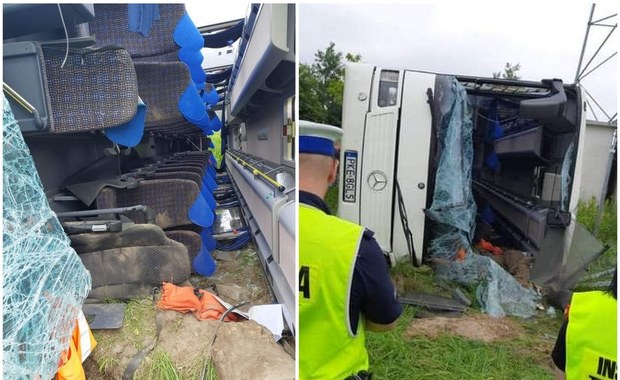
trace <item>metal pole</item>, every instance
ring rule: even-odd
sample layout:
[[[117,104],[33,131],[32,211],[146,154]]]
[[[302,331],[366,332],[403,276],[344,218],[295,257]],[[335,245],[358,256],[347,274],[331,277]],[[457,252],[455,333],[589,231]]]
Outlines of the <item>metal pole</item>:
[[[596,57],[600,51],[616,29],[616,26],[614,26],[600,45],[583,69],[582,72],[586,70]],[[586,76],[584,75],[580,75],[583,73],[579,73],[579,79],[584,79],[582,78]],[[593,71],[600,66],[602,63],[595,67],[596,68],[590,71]],[[611,57],[608,57],[603,63],[610,59]],[[612,57],[616,54],[614,53],[612,56]]]
[[[586,88],[582,86],[586,94],[595,104],[607,118],[608,122],[611,118],[610,117],[600,105],[592,95],[588,92]]]
[[[578,84],[579,78],[579,74],[581,70],[581,66],[583,61],[584,56],[591,24],[592,19],[594,12],[596,4],[594,3],[593,3],[591,8],[591,12],[589,18],[585,36],[577,69],[574,82]]]
[[[598,237],[602,215],[604,207],[606,193],[609,182],[609,178],[616,149],[617,139],[617,129],[615,129],[612,136],[612,140],[609,152],[609,156],[605,173],[604,181],[600,196],[598,201],[599,201],[596,219],[594,229],[594,236]]]
[[[610,56],[600,63],[595,67],[580,77],[580,80],[584,79],[584,78],[604,64],[618,54],[615,52]],[[584,70],[585,72],[585,67]]]

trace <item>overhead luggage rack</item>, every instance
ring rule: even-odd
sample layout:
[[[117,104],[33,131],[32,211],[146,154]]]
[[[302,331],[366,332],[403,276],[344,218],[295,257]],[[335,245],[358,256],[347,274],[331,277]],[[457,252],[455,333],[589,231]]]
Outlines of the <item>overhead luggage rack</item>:
[[[529,98],[536,97],[543,97],[551,95],[551,90],[546,86],[539,82],[517,81],[512,81],[504,79],[496,79],[461,76],[456,76],[457,80],[462,84],[469,93],[474,93],[478,95],[499,95],[504,94],[512,96],[521,96]]]

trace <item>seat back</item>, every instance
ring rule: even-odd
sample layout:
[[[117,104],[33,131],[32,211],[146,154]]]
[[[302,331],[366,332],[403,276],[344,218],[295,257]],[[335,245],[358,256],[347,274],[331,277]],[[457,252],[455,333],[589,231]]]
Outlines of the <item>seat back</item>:
[[[187,281],[191,272],[190,262],[186,246],[167,237],[163,230],[158,226],[146,224],[123,225],[123,230],[119,232],[89,233],[70,235],[72,247],[76,250],[83,264],[89,271],[92,277],[92,289],[88,298],[103,299],[113,298],[118,299],[125,299],[148,296],[153,287],[160,286],[163,281],[177,284]]]
[[[188,211],[194,203],[200,192],[198,185],[193,180],[175,179],[163,179],[159,180],[142,180],[136,189],[119,189],[107,187],[100,192],[97,198],[97,208],[102,209],[108,208],[125,207],[141,204],[153,209],[155,213],[155,224],[162,228],[166,228],[187,225],[192,223],[189,218]],[[126,215],[136,223],[146,223],[145,216],[141,213],[134,212]]]
[[[90,31],[97,36],[97,46],[116,45],[125,47],[129,52],[132,58],[151,58],[171,53],[175,54],[179,48],[173,38],[173,34],[180,20],[185,14],[185,7],[183,3],[171,4],[158,4],[159,19],[153,20],[146,37],[140,33],[129,31],[129,4],[123,4],[107,3],[107,4],[94,4],[95,14],[95,19],[90,22]],[[145,14],[149,12],[148,8],[144,10]]]

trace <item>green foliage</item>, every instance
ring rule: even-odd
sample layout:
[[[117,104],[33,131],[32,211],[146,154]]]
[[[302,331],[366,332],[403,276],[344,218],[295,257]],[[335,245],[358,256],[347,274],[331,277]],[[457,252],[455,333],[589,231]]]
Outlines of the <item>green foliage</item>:
[[[605,245],[609,247],[607,251],[591,264],[588,269],[589,273],[594,274],[610,269],[615,268],[617,264],[617,207],[615,199],[610,199],[605,202],[601,219],[597,238]],[[598,209],[598,204],[595,198],[592,198],[586,202],[581,201],[578,206],[577,213],[577,220],[593,233],[594,231]],[[611,274],[602,278],[597,279],[598,282],[607,283],[611,278]],[[582,289],[588,288],[587,283],[579,283],[578,288],[586,287]]]
[[[299,99],[300,119],[333,125],[341,126],[342,107],[344,83],[344,61],[361,62],[361,55],[348,53],[346,55],[336,50],[334,42],[330,42],[329,46],[324,50],[317,51],[313,65],[300,64],[299,73]]]
[[[322,120],[324,111],[321,101],[318,94],[318,90],[320,87],[317,77],[313,74],[312,67],[302,63],[299,67],[299,111],[301,119],[307,120],[318,121]]]
[[[333,186],[329,187],[325,197],[325,201],[332,215],[337,215],[338,209],[338,186]]]
[[[517,74],[521,67],[519,62],[513,66],[510,62],[506,62],[503,72],[493,72],[492,77],[498,79],[500,78],[503,79],[519,80],[521,78]]]
[[[597,236],[603,243],[615,243],[617,240],[617,209],[615,199],[610,199],[605,202],[601,219],[598,236]],[[578,221],[584,225],[589,231],[593,232],[595,227],[597,212],[598,214],[598,204],[596,198],[592,197],[588,202],[579,202],[577,214]]]

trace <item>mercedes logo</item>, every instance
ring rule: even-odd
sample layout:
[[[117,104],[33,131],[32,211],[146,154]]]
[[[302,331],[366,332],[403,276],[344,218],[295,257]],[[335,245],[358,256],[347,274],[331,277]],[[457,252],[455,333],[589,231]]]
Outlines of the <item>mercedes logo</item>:
[[[369,186],[372,190],[377,192],[383,190],[387,185],[387,178],[386,174],[381,171],[375,170],[370,173],[367,178],[367,182]]]

